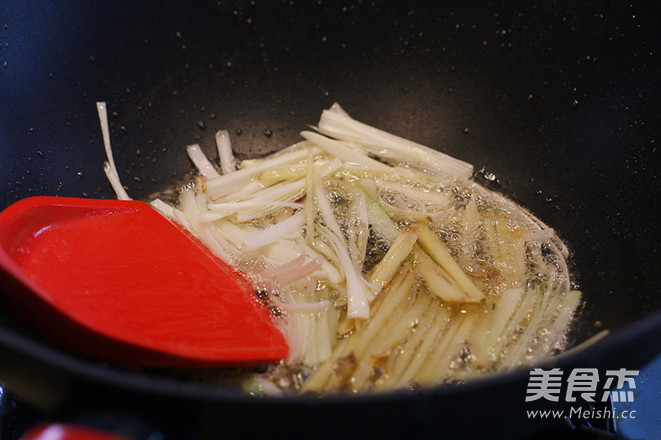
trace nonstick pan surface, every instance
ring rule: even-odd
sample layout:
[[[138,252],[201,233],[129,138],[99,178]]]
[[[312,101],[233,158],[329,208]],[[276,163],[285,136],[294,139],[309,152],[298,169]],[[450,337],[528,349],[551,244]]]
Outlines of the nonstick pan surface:
[[[354,118],[435,148],[476,165],[476,180],[524,205],[553,228],[569,244],[572,265],[586,302],[571,338],[579,342],[605,328],[615,333],[594,348],[566,360],[568,366],[639,367],[661,351],[661,309],[657,215],[659,208],[658,138],[660,129],[658,16],[649,4],[630,5],[611,2],[520,4],[513,2],[415,2],[398,5],[374,2],[56,2],[6,1],[0,11],[0,208],[32,194],[109,198],[114,196],[101,168],[105,158],[94,102],[108,102],[115,161],[130,195],[141,200],[184,181],[193,171],[184,146],[198,142],[215,159],[213,136],[217,129],[229,129],[238,158],[262,156],[297,141],[306,124],[316,124],[321,110],[338,101]],[[152,421],[176,412],[182,420],[196,420],[200,435],[217,430],[216,413],[225,424],[247,411],[255,403],[211,387],[166,380],[90,362],[45,345],[2,315],[0,379],[34,403],[60,412],[107,406],[137,413],[148,404],[157,409],[145,415]],[[475,404],[495,419],[523,401],[526,373],[522,372],[462,387],[371,397],[262,401],[275,428],[295,410],[319,423],[321,411],[341,418],[349,411],[411,416],[411,420],[385,423],[382,433],[432,434],[436,426],[465,426],[473,415],[461,409]],[[487,398],[502,400],[499,411],[482,401]],[[96,390],[96,398],[82,389]]]

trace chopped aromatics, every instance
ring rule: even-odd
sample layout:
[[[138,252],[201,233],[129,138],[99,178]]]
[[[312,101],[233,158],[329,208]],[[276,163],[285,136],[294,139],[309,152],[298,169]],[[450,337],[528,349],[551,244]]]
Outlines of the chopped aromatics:
[[[470,180],[473,165],[354,120],[337,103],[322,113],[317,132],[303,131],[304,140],[268,157],[236,162],[227,130],[215,134],[220,166],[207,159],[199,145],[187,146],[188,155],[201,176],[180,191],[178,207],[156,199],[151,202],[156,209],[188,229],[220,257],[253,278],[258,299],[268,307],[290,344],[290,358],[243,382],[252,394],[268,393],[383,390],[414,385],[431,385],[510,369],[551,356],[566,347],[566,334],[582,297],[571,285],[566,261],[568,251],[555,232],[523,208]],[[108,160],[106,172],[118,198],[129,198],[119,181],[110,150],[105,104],[98,105]]]
[[[113,158],[110,140],[106,103],[104,102],[97,102],[97,110],[99,116],[105,150],[107,158],[107,161],[104,165],[104,170],[107,177],[116,194],[117,198],[121,200],[131,200],[121,183]]]

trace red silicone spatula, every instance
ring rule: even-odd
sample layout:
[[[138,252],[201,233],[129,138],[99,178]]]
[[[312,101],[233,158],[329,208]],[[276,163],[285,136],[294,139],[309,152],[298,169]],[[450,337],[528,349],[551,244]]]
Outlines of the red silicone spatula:
[[[287,356],[288,348],[283,335],[275,326],[267,309],[254,295],[251,283],[212,254],[194,238],[143,202],[49,197],[32,197],[15,203],[0,213],[0,303],[16,319],[45,338],[75,352],[114,363],[160,367],[247,366],[276,361]]]

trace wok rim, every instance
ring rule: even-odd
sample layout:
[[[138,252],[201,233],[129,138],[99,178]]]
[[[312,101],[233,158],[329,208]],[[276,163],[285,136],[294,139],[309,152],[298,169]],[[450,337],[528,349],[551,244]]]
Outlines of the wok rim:
[[[189,401],[202,401],[222,403],[238,403],[267,406],[276,405],[296,406],[301,405],[329,406],[351,404],[369,405],[387,401],[406,401],[424,396],[436,399],[443,399],[472,391],[483,390],[520,382],[526,378],[532,368],[548,368],[557,366],[580,365],[597,362],[603,364],[602,358],[608,353],[617,351],[635,340],[642,340],[657,333],[661,336],[661,310],[657,310],[641,320],[617,330],[591,345],[563,356],[548,358],[542,362],[507,372],[474,379],[456,386],[447,384],[417,389],[400,389],[381,393],[335,394],[324,395],[308,394],[285,396],[254,396],[235,390],[229,390],[221,387],[154,376],[144,373],[133,372],[70,353],[0,325],[0,343],[6,348],[76,377],[77,380],[84,379],[116,389],[118,393],[130,391]],[[644,361],[642,366],[661,353],[660,347]],[[13,392],[10,381],[8,391]],[[20,390],[16,394],[21,397]]]

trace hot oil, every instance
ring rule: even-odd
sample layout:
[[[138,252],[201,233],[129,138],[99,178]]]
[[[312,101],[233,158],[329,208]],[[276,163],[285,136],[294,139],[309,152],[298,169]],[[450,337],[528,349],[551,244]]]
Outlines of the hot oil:
[[[449,303],[435,295],[420,275],[415,273],[418,263],[413,252],[404,260],[393,280],[371,303],[369,319],[351,319],[346,316],[347,292],[343,285],[311,276],[314,285],[300,281],[285,287],[275,286],[260,290],[265,304],[278,310],[274,315],[294,349],[289,359],[268,368],[259,377],[275,385],[284,393],[348,391],[375,391],[467,380],[476,376],[504,371],[537,361],[563,348],[569,321],[563,313],[571,308],[569,302],[559,298],[569,285],[569,277],[561,250],[552,234],[539,234],[544,228],[522,208],[470,181],[455,178],[432,176],[409,168],[405,173],[387,174],[351,169],[342,169],[322,178],[323,189],[347,247],[352,263],[367,277],[406,227],[423,223],[446,248],[460,268],[486,297],[477,303]],[[324,232],[329,226],[316,209],[311,230],[305,224],[301,236],[314,252],[337,265],[337,258],[331,244],[325,241]],[[241,252],[237,264],[250,275],[273,267],[258,251]],[[259,230],[291,217],[296,210],[284,208],[246,223],[243,227]],[[512,289],[520,293],[505,312],[500,311],[505,297],[513,298]],[[305,308],[323,301],[329,305],[321,310]],[[396,308],[389,304],[389,297],[399,295]],[[411,286],[404,292],[398,292],[398,284]],[[368,333],[370,340],[362,339]]]
[[[553,318],[538,318],[546,305],[544,297],[556,294],[552,292],[539,293],[542,287],[553,290],[568,282],[568,273],[564,272],[558,262],[562,257],[557,250],[534,239],[538,224],[522,212],[517,211],[475,184],[466,182],[464,186],[456,185],[433,193],[445,195],[449,201],[443,211],[434,210],[433,215],[428,215],[427,226],[446,243],[452,255],[488,297],[483,303],[458,307],[446,305],[436,297],[432,299],[433,307],[445,308],[445,324],[433,328],[440,329],[431,343],[423,344],[421,335],[432,327],[436,315],[421,313],[399,341],[376,355],[373,372],[368,383],[361,388],[356,385],[355,379],[349,378],[342,389],[357,391],[361,389],[379,389],[391,386],[409,386],[467,379],[479,374],[506,370],[524,363],[531,363],[562,348],[565,341],[564,335],[566,328],[552,329],[550,322]],[[510,318],[507,334],[511,341],[499,337],[497,348],[480,346],[479,341],[489,336],[491,313],[503,290],[513,288],[525,289],[528,294],[541,296],[536,302],[523,302],[519,306],[529,308]],[[380,202],[396,207],[388,212],[397,226],[415,223],[432,203],[425,203],[390,189],[378,192]],[[397,377],[402,375],[400,362],[410,362],[411,350],[415,359],[434,357],[441,362],[435,368],[427,366],[422,378],[413,378],[405,383],[397,383]],[[385,251],[383,243],[378,247],[377,233],[370,229],[372,237],[367,241],[366,255],[382,255]],[[407,310],[422,296],[430,293],[419,289],[422,282],[418,280],[416,291],[412,293]],[[334,199],[336,203],[346,202],[347,194],[337,191]],[[426,192],[434,191],[428,186],[406,182],[409,187],[423,187]],[[351,222],[343,222],[343,231],[350,231]],[[348,209],[344,206],[337,209],[338,214]],[[442,356],[434,355],[440,350],[446,351]],[[531,330],[527,325],[540,325]],[[338,181],[328,185],[338,187]]]

